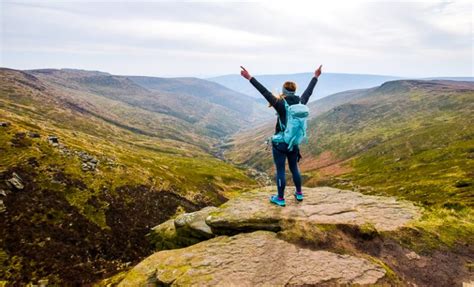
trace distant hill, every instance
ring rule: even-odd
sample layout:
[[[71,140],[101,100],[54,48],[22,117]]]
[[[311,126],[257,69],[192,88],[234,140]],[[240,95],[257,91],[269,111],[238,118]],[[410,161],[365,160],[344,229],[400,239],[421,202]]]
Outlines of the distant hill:
[[[458,81],[462,81],[473,82],[474,81],[474,77],[432,77],[430,78],[423,78],[423,80],[445,80]]]
[[[335,73],[325,73],[321,76],[321,80],[316,87],[311,101],[317,99],[336,93],[349,90],[374,87],[388,81],[400,79],[400,77],[379,75],[351,74]],[[275,93],[280,92],[282,84],[286,81],[295,81],[298,85],[297,93],[302,93],[313,76],[313,73],[299,73],[295,74],[256,75],[254,76],[270,90]],[[207,79],[213,81],[236,91],[259,99],[261,96],[248,81],[243,78],[239,75],[226,75]]]
[[[112,113],[123,121],[133,121],[133,126],[140,130],[158,135],[156,132],[160,131],[159,136],[165,136],[180,140],[187,140],[192,133],[215,138],[228,135],[248,125],[253,121],[265,118],[260,111],[265,107],[250,98],[209,81],[193,78],[168,79],[164,78],[119,76],[101,72],[66,69],[59,70],[45,69],[43,70],[31,70],[27,72],[54,86],[59,90],[68,91],[64,96],[68,96],[79,105],[87,101],[90,107],[94,106],[98,113],[105,115]],[[121,106],[121,109],[107,109],[101,110],[104,101],[111,101],[114,106]],[[130,107],[142,111],[138,113],[130,111]],[[154,115],[143,116],[150,113]],[[76,101],[80,99],[80,104]]]

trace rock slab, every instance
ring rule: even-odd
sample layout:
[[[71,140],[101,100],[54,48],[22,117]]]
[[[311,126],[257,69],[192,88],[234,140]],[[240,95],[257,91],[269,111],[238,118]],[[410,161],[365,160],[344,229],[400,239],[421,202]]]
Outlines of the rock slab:
[[[207,207],[198,211],[190,213],[185,213],[178,216],[174,219],[171,219],[153,228],[147,236],[150,242],[155,246],[156,250],[161,250],[185,247],[211,238],[215,236],[212,232],[210,227],[205,222],[205,220],[208,216],[210,212],[217,210],[217,207]]]
[[[269,203],[269,197],[277,187],[268,187],[262,191],[245,193],[237,198],[229,200],[206,218],[206,222],[215,234],[227,234],[231,231],[268,230],[276,231],[281,230],[283,221],[302,221],[313,224],[343,224],[360,226],[369,224],[379,231],[388,231],[395,230],[405,225],[410,221],[418,218],[422,213],[411,202],[401,201],[391,197],[387,197],[366,195],[356,192],[327,187],[304,188],[304,202],[297,202],[290,193],[286,195],[286,207],[278,207]]]
[[[191,285],[200,286],[269,286],[329,284],[337,285],[342,284],[374,284],[385,276],[385,269],[365,259],[323,251],[316,251],[302,248],[277,238],[275,233],[267,231],[257,231],[252,233],[245,233],[232,236],[220,236],[185,248],[158,252],[147,258],[129,271],[119,286],[187,286]]]

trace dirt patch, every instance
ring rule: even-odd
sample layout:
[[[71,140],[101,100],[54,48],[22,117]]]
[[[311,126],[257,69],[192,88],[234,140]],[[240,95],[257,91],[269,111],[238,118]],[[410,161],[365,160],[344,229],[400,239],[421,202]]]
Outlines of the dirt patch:
[[[301,168],[303,171],[307,171],[317,169],[331,165],[339,161],[338,160],[330,151],[324,151],[318,156],[314,156],[307,154],[303,153],[303,159],[300,164]]]
[[[336,176],[347,173],[353,170],[348,166],[348,160],[341,160],[335,157],[333,153],[329,151],[325,151],[316,157],[303,155],[303,159],[300,164],[302,171],[317,171],[321,177]]]
[[[335,252],[365,257],[368,255],[381,261],[393,272],[388,272],[388,285],[436,286],[462,286],[462,282],[468,282],[474,275],[468,266],[474,261],[474,249],[472,245],[434,251],[418,254],[402,245],[388,234],[382,236],[373,229],[346,225],[308,226],[295,225],[295,226],[279,233],[281,238],[303,247],[318,250],[329,250]]]
[[[22,178],[25,185],[25,189],[8,194],[3,200],[7,209],[0,218],[0,251],[6,252],[7,258],[0,270],[0,278],[8,280],[11,284],[22,285],[47,277],[52,284],[81,285],[88,284],[115,273],[131,264],[136,263],[153,251],[145,236],[151,226],[161,223],[174,214],[179,205],[189,212],[201,207],[172,192],[154,190],[147,186],[124,186],[109,192],[105,190],[98,196],[92,196],[87,203],[91,208],[100,208],[105,203],[107,207],[106,214],[107,229],[100,227],[80,213],[76,207],[70,205],[65,196],[65,192],[43,188],[35,181],[36,175],[32,169],[16,168],[0,174],[0,189],[7,189],[3,182],[15,172]],[[55,181],[86,187],[83,183],[69,177],[59,171],[54,177]]]

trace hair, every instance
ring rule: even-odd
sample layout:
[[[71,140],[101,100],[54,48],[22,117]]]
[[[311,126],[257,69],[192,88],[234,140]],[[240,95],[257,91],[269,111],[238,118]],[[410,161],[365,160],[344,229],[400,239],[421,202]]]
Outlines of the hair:
[[[287,81],[283,84],[282,89],[283,91],[285,90],[289,92],[295,92],[297,88],[297,84],[295,82],[289,81]],[[286,96],[287,95],[283,92],[277,96],[276,95],[277,100],[281,100],[285,98]],[[271,107],[271,105],[268,106]]]

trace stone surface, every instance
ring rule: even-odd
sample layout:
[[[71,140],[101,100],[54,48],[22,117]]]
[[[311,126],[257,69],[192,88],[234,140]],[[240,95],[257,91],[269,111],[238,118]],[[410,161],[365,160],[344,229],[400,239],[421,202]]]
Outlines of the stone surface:
[[[6,190],[0,189],[0,196],[5,196],[3,197],[7,196],[8,192]]]
[[[53,146],[55,147],[59,146],[59,140],[57,136],[53,135],[49,135],[47,138],[48,142]]]
[[[406,256],[408,259],[413,260],[417,260],[421,259],[420,255],[419,255],[413,251],[412,251],[408,253],[407,252]]]
[[[420,217],[420,211],[411,203],[394,199],[396,198],[365,195],[356,192],[327,187],[307,188],[303,190],[306,199],[298,204],[291,194],[286,195],[286,207],[278,207],[269,203],[269,197],[277,188],[270,187],[258,192],[249,192],[229,201],[221,206],[206,218],[206,222],[216,234],[233,234],[228,231],[271,230],[280,230],[282,221],[289,220],[300,220],[317,224],[339,224],[362,225],[369,224],[373,226],[379,231],[390,231],[401,227],[411,220]]]
[[[176,217],[175,219],[171,219],[153,228],[151,232],[148,234],[148,238],[157,250],[171,249],[176,248],[185,247],[213,237],[215,237],[209,226],[204,222],[210,212],[217,210],[217,207],[207,207],[198,211],[190,213],[185,213]]]
[[[17,173],[13,172],[12,175],[12,177],[10,179],[6,180],[8,186],[9,185],[11,187],[16,188],[14,189],[20,190],[24,189],[24,184],[21,178]]]
[[[187,233],[191,236],[202,238],[210,238],[214,237],[211,228],[207,225],[205,221],[208,216],[210,212],[217,210],[219,208],[213,207],[207,207],[195,212],[190,213],[186,213],[178,216],[174,221],[174,223],[178,232]]]
[[[0,213],[2,213],[6,211],[6,207],[3,201],[3,200],[0,199]]]
[[[99,162],[98,159],[84,151],[78,151],[76,153],[82,162],[81,167],[82,171],[94,171],[96,168]]]
[[[205,241],[186,248],[157,252],[146,259],[129,271],[119,286],[151,286],[162,285],[187,286],[191,285],[206,286],[275,286],[313,284],[374,284],[385,276],[385,269],[365,259],[323,251],[315,251],[301,248],[277,238],[275,233],[267,231],[258,231],[251,233],[245,233],[230,237],[222,236]]]

